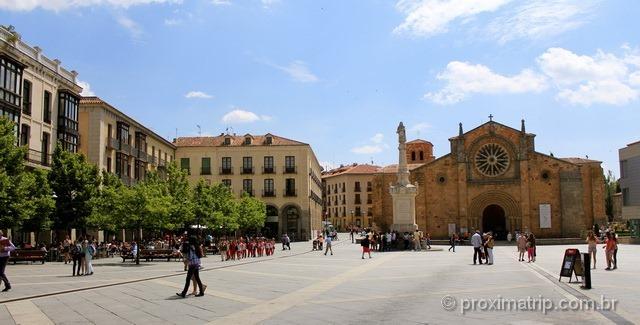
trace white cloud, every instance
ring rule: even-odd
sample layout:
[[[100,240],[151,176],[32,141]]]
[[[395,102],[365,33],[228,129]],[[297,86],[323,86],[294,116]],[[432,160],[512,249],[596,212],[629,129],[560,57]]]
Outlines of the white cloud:
[[[355,147],[351,149],[351,152],[358,154],[376,154],[381,152],[384,150],[383,146],[379,145],[362,145],[364,146]]]
[[[208,99],[213,98],[213,96],[201,91],[191,91],[186,94],[185,93],[185,98],[191,99],[195,98],[204,99]]]
[[[401,34],[407,33],[414,35],[427,37],[446,32],[450,24],[457,20],[464,20],[484,12],[491,12],[497,10],[511,0],[399,0],[396,5],[396,9],[406,15],[405,21],[394,29],[394,33]]]
[[[170,4],[178,4],[182,3],[182,0],[0,0],[0,9],[3,9],[13,11],[30,11],[35,9],[39,9],[54,11],[58,12],[75,8],[103,5],[120,8],[127,8],[138,5],[167,3]]]
[[[268,116],[260,116],[252,112],[241,109],[235,109],[225,114],[222,118],[222,122],[231,124],[238,123],[249,123],[259,121],[270,121],[272,117]]]
[[[511,93],[540,92],[546,88],[546,81],[545,77],[528,69],[523,70],[515,76],[505,76],[496,73],[484,65],[476,65],[465,62],[455,61],[451,61],[447,66],[445,70],[436,77],[447,82],[444,88],[434,93],[426,93],[425,98],[439,104],[453,104],[462,101],[471,94],[475,93],[486,94]]]
[[[84,90],[79,94],[86,97],[89,96],[95,96],[95,94],[91,89],[91,87],[89,83],[84,81],[78,80],[77,79],[77,84]]]
[[[551,37],[579,27],[585,23],[591,18],[591,14],[595,9],[597,3],[601,0],[528,0],[497,17],[489,24],[487,30],[491,36],[497,39],[501,44],[512,40],[521,38],[538,39]]]
[[[211,2],[212,4],[217,6],[226,5],[231,5],[231,1],[227,0],[211,0]]]
[[[540,92],[550,84],[557,90],[556,99],[574,105],[589,106],[593,104],[625,105],[640,98],[640,53],[623,44],[624,53],[620,55],[599,50],[593,55],[580,55],[564,48],[549,48],[536,59],[538,71],[527,69],[512,77],[503,76],[495,73],[485,66],[456,61],[450,62],[447,67],[437,78],[447,82],[440,91],[427,93],[424,97],[438,104],[453,104],[465,99],[471,94],[476,93],[494,94],[509,93]]]
[[[272,116],[266,115],[260,115],[261,120],[268,122],[272,120],[273,118]]]
[[[129,18],[125,16],[121,16],[117,18],[117,20],[118,24],[129,31],[129,32],[134,39],[138,39],[143,35],[143,31],[139,24],[130,18]]]
[[[311,72],[307,66],[305,62],[298,60],[292,62],[287,66],[282,66],[271,64],[273,66],[285,72],[295,81],[305,83],[312,83],[318,81],[318,77]]]
[[[164,24],[167,26],[175,26],[183,24],[181,19],[172,18],[168,18],[164,20]]]
[[[378,144],[382,143],[382,142],[384,139],[384,135],[381,133],[376,133],[370,140],[375,143]]]
[[[417,133],[421,132],[425,132],[433,126],[428,123],[423,122],[414,125],[408,128],[407,131],[411,132],[415,132]]]

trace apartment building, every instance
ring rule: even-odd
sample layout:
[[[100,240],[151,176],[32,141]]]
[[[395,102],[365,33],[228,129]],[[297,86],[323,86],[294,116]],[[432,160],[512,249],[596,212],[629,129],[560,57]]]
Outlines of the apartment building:
[[[373,226],[372,217],[373,191],[372,184],[375,174],[380,168],[379,166],[364,164],[354,164],[346,166],[342,166],[323,173],[322,178],[324,186],[324,216],[334,227],[340,230],[347,230],[350,226],[365,227],[369,227]]]
[[[212,137],[180,137],[175,140],[177,162],[180,167],[189,171],[190,182],[194,184],[203,179],[210,183],[222,183],[230,187],[234,194],[239,197],[243,192],[259,198],[267,203],[267,219],[264,232],[273,237],[286,232],[297,240],[306,240],[321,229],[322,213],[322,200],[321,167],[312,149],[308,144],[270,134],[262,135],[248,135],[223,134]]]
[[[98,97],[84,97],[80,100],[79,113],[80,135],[83,140],[79,148],[79,152],[83,153],[91,163],[96,164],[100,169],[118,175],[124,184],[130,185],[143,179],[148,171],[158,171],[161,175],[165,170],[166,166],[174,159],[176,146]]]
[[[81,88],[77,83],[77,72],[64,69],[59,60],[46,58],[39,47],[26,44],[12,26],[0,26],[0,114],[16,122],[16,133],[19,145],[28,147],[26,165],[35,168],[50,168],[52,151],[58,141],[68,151],[77,152],[80,141],[78,119],[78,110]]]
[[[627,220],[636,219],[640,220],[640,141],[628,144],[625,148],[619,149],[620,171],[620,178],[619,183],[622,193],[622,217]]]

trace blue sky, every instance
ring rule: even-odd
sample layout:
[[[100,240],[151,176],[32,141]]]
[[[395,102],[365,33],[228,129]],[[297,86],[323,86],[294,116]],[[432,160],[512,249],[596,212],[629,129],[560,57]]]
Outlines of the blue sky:
[[[59,58],[66,68],[76,70],[88,93],[99,96],[169,139],[178,136],[198,135],[198,124],[203,135],[219,134],[230,126],[237,134],[269,132],[310,143],[323,166],[355,162],[394,163],[397,159],[395,128],[403,120],[410,139],[420,137],[434,143],[436,157],[449,153],[448,138],[457,134],[459,121],[467,131],[485,122],[492,113],[496,121],[518,128],[523,117],[528,131],[536,134],[536,150],[560,157],[586,157],[604,161],[604,168],[619,174],[617,149],[640,139],[640,39],[640,2],[609,0],[428,0],[420,1],[198,0],[0,0],[0,22],[14,25],[26,43],[40,46],[49,58]]]

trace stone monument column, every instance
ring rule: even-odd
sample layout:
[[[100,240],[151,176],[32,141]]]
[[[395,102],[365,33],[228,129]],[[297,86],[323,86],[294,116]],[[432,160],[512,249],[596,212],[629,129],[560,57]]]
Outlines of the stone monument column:
[[[393,205],[393,222],[391,229],[400,232],[414,232],[417,228],[415,213],[415,198],[417,194],[417,187],[409,182],[409,173],[407,165],[406,146],[406,134],[404,125],[401,121],[397,130],[399,141],[399,160],[397,176],[397,184],[390,186],[390,193],[392,197]]]

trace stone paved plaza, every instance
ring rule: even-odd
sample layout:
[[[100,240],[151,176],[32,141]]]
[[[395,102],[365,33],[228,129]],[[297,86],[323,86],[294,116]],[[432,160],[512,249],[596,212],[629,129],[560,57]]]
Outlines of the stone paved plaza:
[[[201,276],[208,288],[205,297],[180,299],[175,294],[185,282],[181,262],[142,262],[139,267],[117,258],[97,260],[95,264],[95,276],[71,278],[71,266],[60,263],[9,265],[7,271],[14,288],[0,297],[0,324],[207,324],[379,324],[441,324],[448,323],[561,324],[574,323],[591,324],[640,322],[639,295],[640,283],[635,278],[640,271],[639,246],[621,245],[619,253],[619,270],[604,272],[604,253],[600,250],[598,269],[593,271],[593,290],[581,290],[578,284],[567,284],[568,278],[558,283],[558,274],[565,246],[539,246],[537,264],[518,263],[514,247],[500,246],[495,247],[495,266],[472,265],[472,247],[460,246],[455,254],[440,246],[435,251],[374,253],[372,259],[361,260],[359,246],[346,241],[343,233],[342,240],[335,243],[333,257],[310,251],[311,243],[294,243],[291,251],[277,251],[274,257],[247,259],[237,262],[220,262],[217,255],[206,258]],[[495,299],[547,299],[557,307],[562,301],[578,304],[578,299],[592,299],[599,302],[603,294],[606,299],[617,299],[616,310],[598,311],[543,311],[534,305],[533,310],[487,310]],[[469,310],[474,298],[477,310]],[[450,307],[452,311],[444,310],[443,303]],[[577,245],[582,251],[587,245]],[[463,303],[467,309],[462,313]]]

